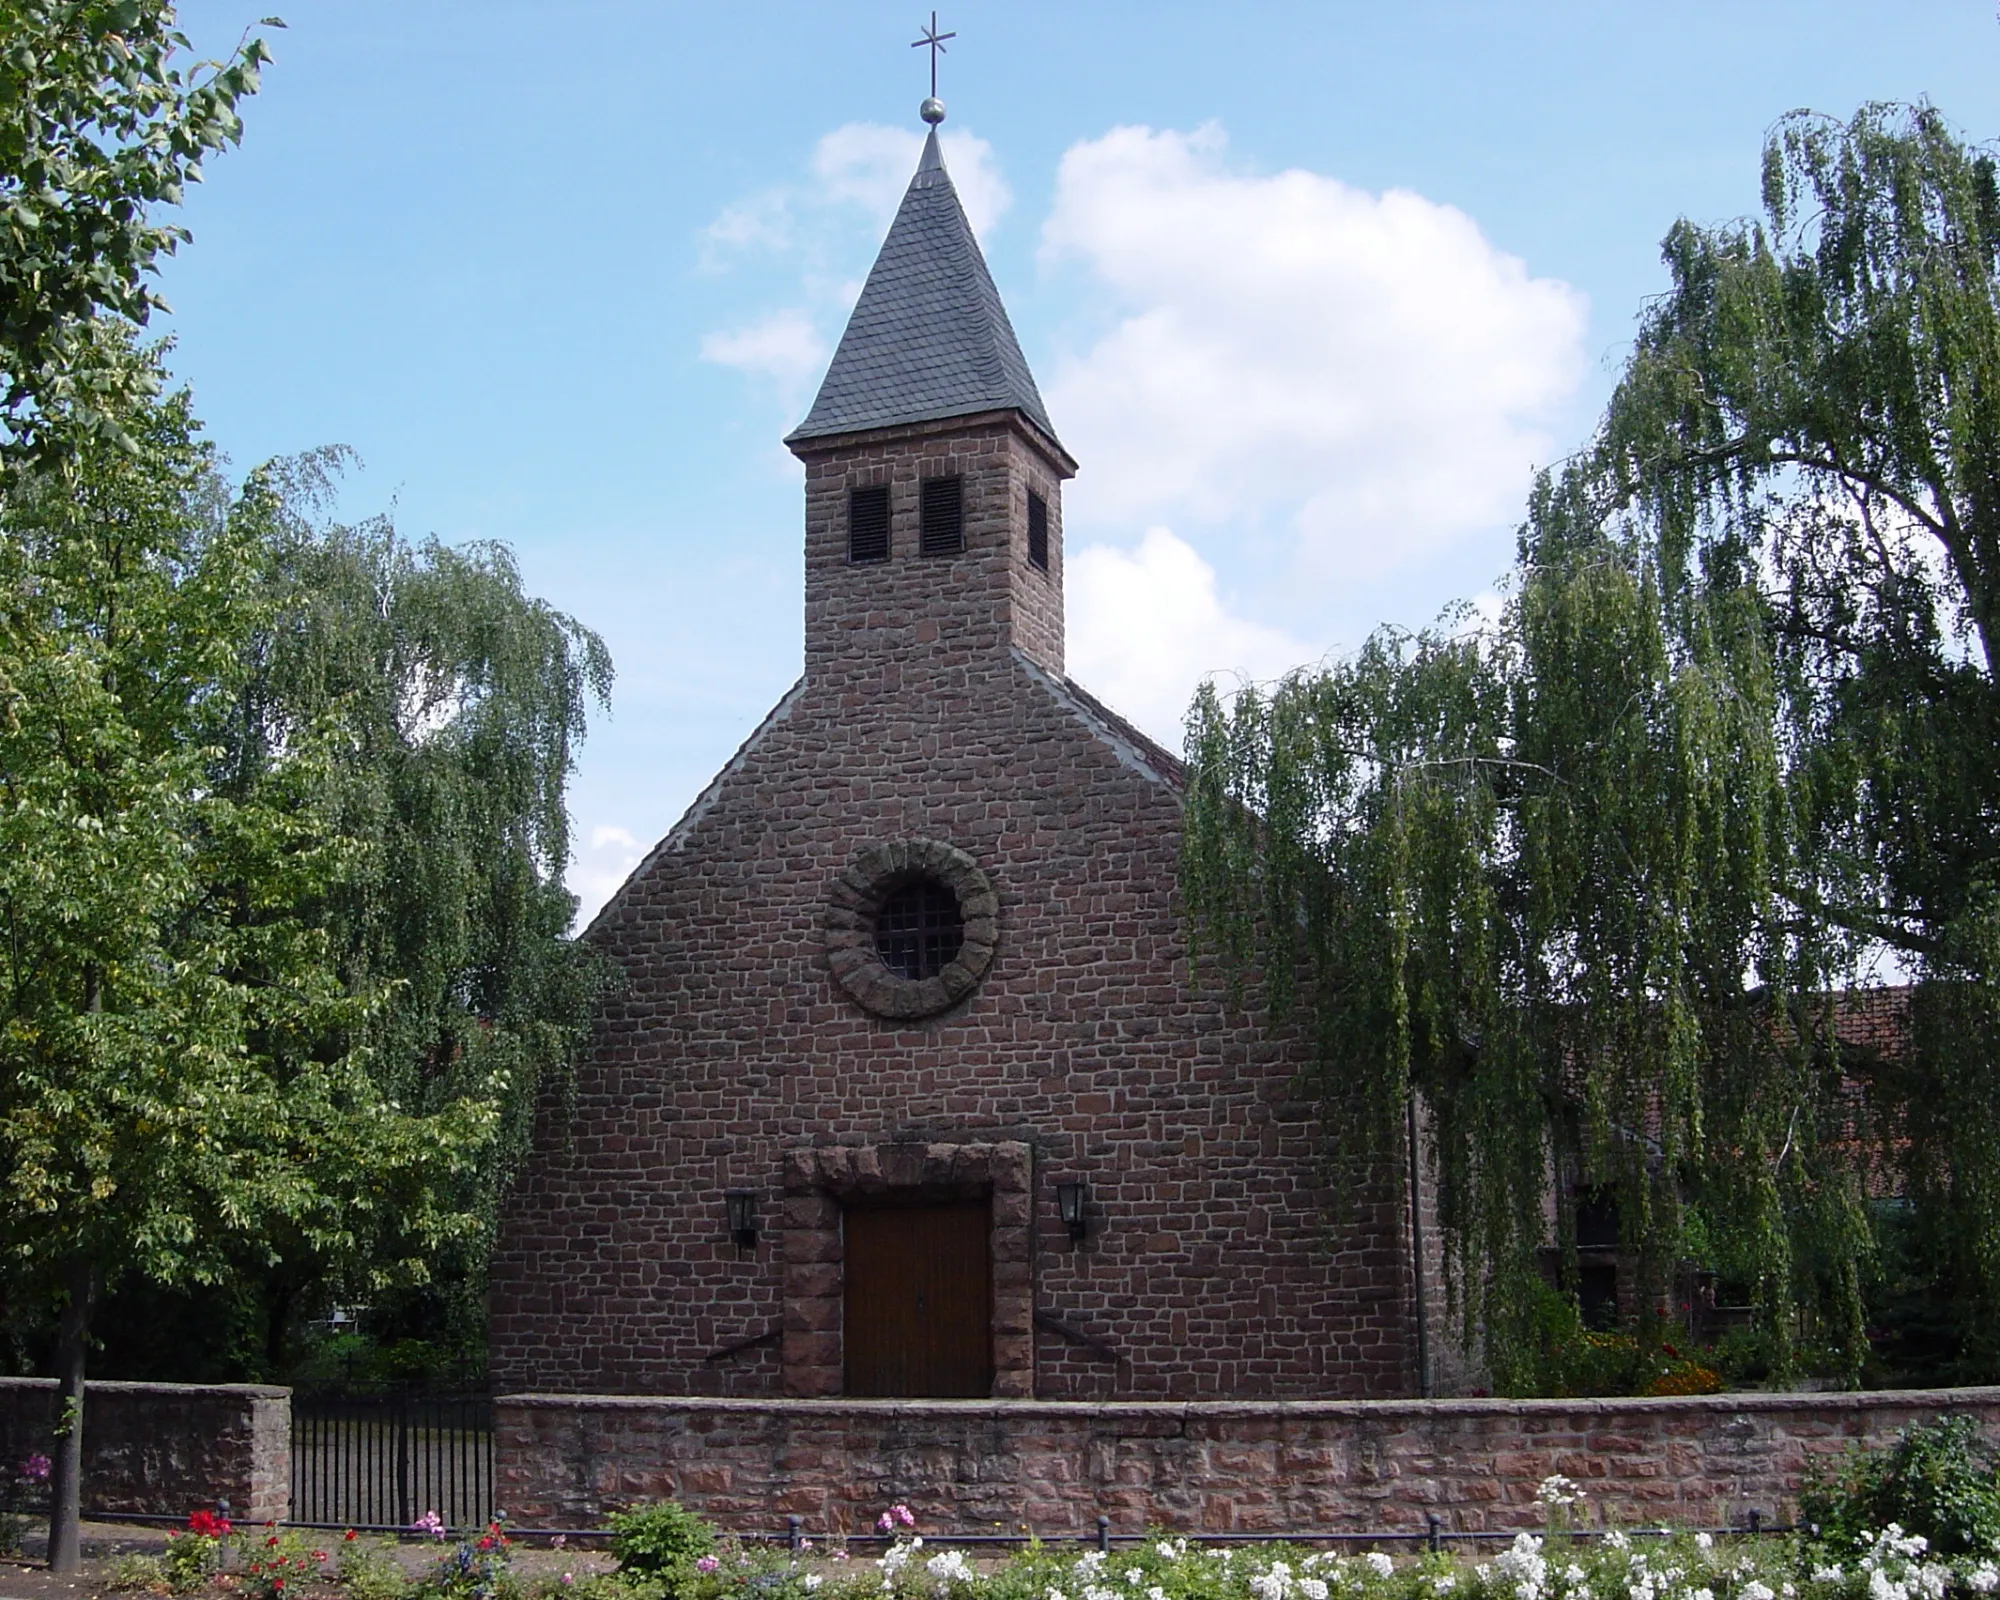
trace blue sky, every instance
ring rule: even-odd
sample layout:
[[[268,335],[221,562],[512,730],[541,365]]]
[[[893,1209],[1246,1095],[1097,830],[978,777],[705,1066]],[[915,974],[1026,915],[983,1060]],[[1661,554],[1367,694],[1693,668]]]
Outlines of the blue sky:
[[[1676,216],[1719,222],[1753,210],[1761,139],[1794,106],[1845,116],[1864,100],[1928,97],[1975,140],[2000,136],[2000,29],[1992,0],[1713,4],[1049,4],[971,0],[943,10],[947,155],[1058,430],[1083,467],[1065,498],[1072,673],[1173,746],[1188,689],[1204,671],[1266,676],[1486,591],[1505,568],[1528,474],[1585,439],[1645,298],[1662,287],[1657,241]],[[590,909],[683,809],[800,669],[800,474],[777,441],[802,413],[916,156],[925,71],[914,6],[311,0],[289,6],[242,148],[215,160],[185,210],[196,239],[165,272],[176,366],[235,465],[330,442],[359,452],[346,510],[391,510],[406,535],[510,543],[533,589],[603,633],[620,669],[612,715],[595,722],[572,792],[579,855],[570,880]],[[224,51],[260,11],[203,0],[180,13],[199,50]]]

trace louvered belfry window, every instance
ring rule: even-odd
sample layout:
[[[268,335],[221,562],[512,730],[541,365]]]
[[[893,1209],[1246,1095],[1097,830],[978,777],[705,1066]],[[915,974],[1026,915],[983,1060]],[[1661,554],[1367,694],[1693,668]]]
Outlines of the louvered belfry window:
[[[925,556],[958,554],[964,548],[963,511],[963,479],[957,476],[925,479],[921,485],[920,516],[920,551]]]
[[[1029,491],[1027,502],[1028,561],[1035,567],[1046,572],[1049,564],[1047,503],[1039,493]]]
[[[850,493],[848,555],[850,563],[869,563],[886,561],[890,555],[889,488],[885,485],[856,487]]]

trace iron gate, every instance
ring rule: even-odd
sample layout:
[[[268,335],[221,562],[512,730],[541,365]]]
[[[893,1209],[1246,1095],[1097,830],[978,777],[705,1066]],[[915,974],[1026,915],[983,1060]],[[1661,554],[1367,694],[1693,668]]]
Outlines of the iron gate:
[[[292,1410],[292,1521],[303,1523],[362,1528],[406,1528],[433,1512],[451,1529],[481,1526],[494,1515],[493,1420],[491,1399],[484,1396],[332,1396],[295,1393]]]

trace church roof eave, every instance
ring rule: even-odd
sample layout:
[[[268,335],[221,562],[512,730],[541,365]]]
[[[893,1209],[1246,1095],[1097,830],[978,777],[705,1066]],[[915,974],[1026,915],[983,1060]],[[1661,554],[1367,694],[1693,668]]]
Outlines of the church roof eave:
[[[1013,423],[1058,468],[1063,478],[1075,477],[1079,465],[1056,436],[1023,409],[1010,407],[967,410],[943,409],[932,415],[905,417],[894,422],[807,435],[795,431],[782,441],[798,457],[878,443],[913,432],[941,432],[945,423],[973,426],[992,420]]]

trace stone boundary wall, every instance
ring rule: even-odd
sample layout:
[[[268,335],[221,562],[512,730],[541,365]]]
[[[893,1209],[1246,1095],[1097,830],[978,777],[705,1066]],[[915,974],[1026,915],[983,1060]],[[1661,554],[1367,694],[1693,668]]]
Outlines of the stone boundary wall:
[[[233,1517],[247,1523],[285,1519],[290,1510],[290,1390],[256,1385],[187,1385],[126,1382],[89,1382],[85,1395],[83,1508],[88,1515],[126,1513],[181,1514],[228,1499]],[[57,1388],[55,1379],[0,1377],[0,1467],[10,1474],[32,1453],[52,1454]]]
[[[1029,1525],[1044,1536],[1093,1533],[1100,1513],[1121,1533],[1156,1525],[1199,1532],[1424,1530],[1427,1512],[1460,1532],[1541,1527],[1535,1487],[1558,1471],[1587,1487],[1587,1518],[1636,1525],[1739,1526],[1750,1510],[1788,1522],[1806,1462],[1944,1413],[1972,1414],[1989,1431],[2000,1427],[2000,1387],[1848,1394],[1735,1394],[1657,1399],[1226,1402],[867,1401],[515,1395],[496,1401],[496,1498],[517,1525],[580,1527],[637,1500],[672,1497],[730,1530],[778,1530],[795,1513],[810,1534],[866,1532],[885,1505],[907,1501],[926,1530],[972,1532]]]

